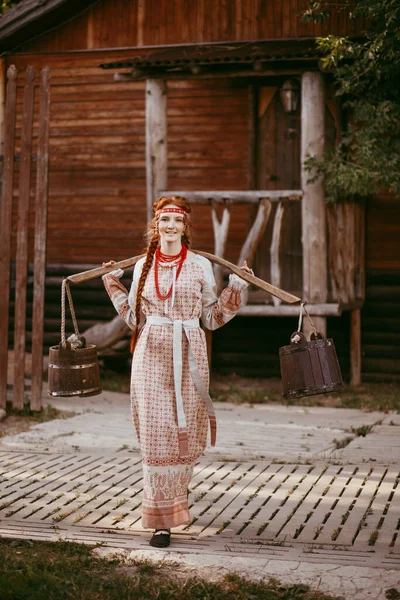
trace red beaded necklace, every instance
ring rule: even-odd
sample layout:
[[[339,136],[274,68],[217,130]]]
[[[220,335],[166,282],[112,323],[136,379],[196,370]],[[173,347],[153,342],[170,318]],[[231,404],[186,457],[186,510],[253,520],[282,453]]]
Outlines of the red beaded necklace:
[[[175,265],[168,265],[168,269],[176,266],[178,267],[176,276],[176,280],[177,280],[181,271],[184,262],[187,256],[188,249],[183,243],[181,250],[178,254],[173,256],[162,253],[160,247],[156,248],[155,257],[154,274],[155,286],[157,295],[160,300],[166,300],[172,295],[173,283],[166,295],[162,295],[159,287],[158,272],[159,262],[168,263],[178,261]]]

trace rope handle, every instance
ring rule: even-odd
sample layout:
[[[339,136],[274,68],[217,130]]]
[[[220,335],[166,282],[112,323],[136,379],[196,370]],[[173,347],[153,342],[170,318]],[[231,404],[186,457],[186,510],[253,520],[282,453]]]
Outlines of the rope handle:
[[[303,316],[303,310],[306,315],[307,316],[314,333],[315,336],[318,337],[318,333],[310,316],[308,312],[305,307],[306,302],[301,302],[300,308],[300,312],[297,332],[301,331]]]
[[[66,316],[65,303],[65,293],[67,293],[70,311],[72,319],[75,332],[76,336],[80,336],[74,308],[71,294],[69,286],[69,282],[67,279],[63,279],[62,283],[61,298],[61,342],[64,347],[66,346],[65,329]]]

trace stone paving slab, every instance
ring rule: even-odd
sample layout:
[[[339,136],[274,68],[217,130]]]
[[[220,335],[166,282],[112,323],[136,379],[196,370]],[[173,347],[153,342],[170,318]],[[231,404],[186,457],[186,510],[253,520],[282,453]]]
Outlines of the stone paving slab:
[[[334,459],[357,463],[368,457],[352,452],[353,446],[360,441],[350,429],[368,425],[390,422],[394,416],[375,412],[365,413],[361,410],[273,405],[237,406],[227,403],[215,403],[218,424],[217,445],[213,448],[207,447],[206,455],[241,460],[253,459],[316,460]],[[0,448],[43,451],[49,449],[62,452],[89,451],[114,451],[126,448],[135,451],[139,450],[130,415],[130,404],[128,395],[106,392],[100,396],[86,399],[73,399],[54,398],[49,401],[57,408],[79,412],[76,416],[65,420],[55,420],[35,426],[30,431],[0,439]],[[381,445],[379,460],[393,463],[400,457],[400,445]],[[336,445],[347,442],[349,438],[354,438],[344,453],[337,452]],[[388,426],[394,436],[400,429],[400,425]]]
[[[400,420],[396,414],[368,413],[359,410],[271,405],[239,406],[217,402],[218,446],[209,449],[196,465],[189,498],[192,521],[175,532],[172,545],[167,552],[154,550],[148,545],[149,533],[142,530],[140,523],[142,484],[141,461],[131,419],[128,396],[106,392],[100,396],[86,399],[49,399],[52,406],[77,411],[76,417],[39,424],[27,432],[0,439],[0,536],[41,540],[69,539],[85,543],[102,543],[104,553],[120,552],[124,555],[186,565],[189,569],[202,568],[219,574],[233,570],[250,577],[275,576],[287,583],[303,583],[350,600],[386,600],[385,591],[392,587],[400,591],[400,495],[398,460],[400,456]],[[372,429],[365,438],[357,437],[352,430],[370,424]]]
[[[400,458],[400,425],[393,425],[383,424],[381,425],[376,425],[371,432],[364,437],[358,437],[348,446],[332,453],[332,457],[342,461],[347,461],[350,457],[352,461],[360,462],[367,461],[387,461],[388,459],[394,462],[398,462]],[[397,418],[397,422],[400,422],[400,418]]]
[[[344,466],[319,463],[312,465],[270,463],[263,461],[221,461],[203,458],[196,464],[189,497],[191,522],[174,530],[176,539],[185,544],[181,551],[186,551],[190,545],[198,551],[203,544],[219,554],[236,552],[257,555],[266,551],[285,552],[291,547],[298,558],[300,553],[318,555],[320,550],[333,551],[337,560],[355,560],[359,563],[400,569],[400,552],[398,546],[400,515],[400,476],[394,469],[381,465]],[[9,535],[17,530],[26,534],[48,535],[49,531],[89,532],[92,540],[101,541],[101,536],[119,534],[122,530],[128,537],[137,534],[142,541],[143,532],[140,521],[142,480],[140,455],[126,451],[107,456],[87,453],[72,454],[11,452],[1,451],[0,456],[0,534]]]

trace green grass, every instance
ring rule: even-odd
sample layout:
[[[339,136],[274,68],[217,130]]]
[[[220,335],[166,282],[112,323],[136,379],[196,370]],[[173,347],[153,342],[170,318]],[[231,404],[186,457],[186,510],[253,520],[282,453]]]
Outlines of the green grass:
[[[13,408],[11,402],[7,402],[6,410],[7,416],[13,415],[16,416],[31,417],[36,423],[41,423],[60,418],[68,418],[76,415],[78,413],[71,411],[62,411],[49,404],[42,407],[41,411],[32,411],[30,407],[30,403],[29,398],[24,404],[24,408],[20,410]]]
[[[255,389],[248,389],[248,383],[244,391],[237,386],[230,385],[228,391],[222,391],[215,389],[209,390],[214,401],[229,402],[236,404],[248,403],[253,404],[262,404],[273,403],[287,405],[314,406],[330,406],[338,408],[355,408],[367,411],[396,411],[400,413],[400,383],[369,383],[353,389],[348,386],[340,392],[310,396],[287,400],[283,398],[280,392],[269,387],[267,379],[265,387],[261,387],[258,379]]]
[[[172,600],[180,599],[191,600],[275,600],[336,600],[318,591],[314,592],[303,584],[286,586],[273,579],[266,583],[248,581],[234,574],[230,574],[217,582],[211,582],[195,577],[183,576],[174,576],[174,569],[169,566],[163,567],[155,566],[148,562],[121,562],[118,558],[106,559],[95,556],[90,547],[68,542],[51,542],[12,541],[2,539],[0,543],[0,597],[4,600],[116,600],[130,599],[141,600],[147,599]]]
[[[225,389],[221,389],[217,386],[210,389],[210,394],[214,401],[225,402],[231,402],[235,404],[262,404],[273,403],[285,405],[314,406],[330,406],[340,408],[355,408],[370,411],[396,411],[400,413],[400,383],[367,383],[353,389],[348,385],[340,392],[310,396],[287,400],[283,398],[280,392],[270,385],[269,380],[265,379],[265,385],[261,384],[259,378],[251,387],[251,380],[247,379],[245,388],[241,389],[240,384],[225,386]],[[102,368],[100,373],[103,390],[124,393],[130,393],[130,372],[116,372],[109,369]]]
[[[118,372],[102,367],[100,370],[100,374],[102,389],[106,391],[116,392],[128,394],[130,393],[130,374],[128,370],[122,373]]]

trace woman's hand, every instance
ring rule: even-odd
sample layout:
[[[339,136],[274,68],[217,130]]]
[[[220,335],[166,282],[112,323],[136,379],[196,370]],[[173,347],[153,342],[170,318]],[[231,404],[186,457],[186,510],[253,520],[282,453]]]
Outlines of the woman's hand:
[[[105,262],[102,263],[102,267],[110,267],[116,264],[117,263],[113,260],[109,260],[111,261]]]

